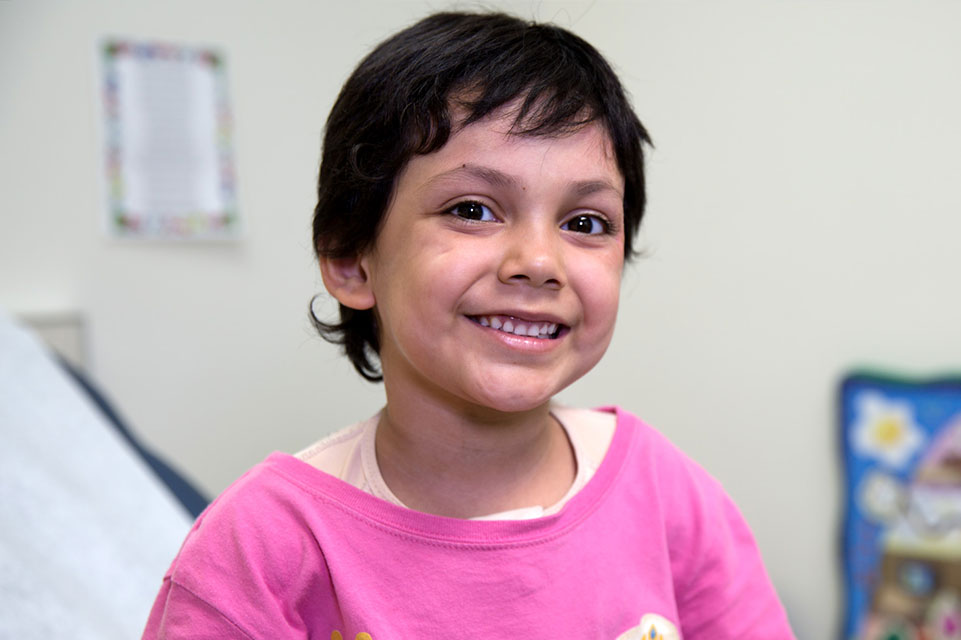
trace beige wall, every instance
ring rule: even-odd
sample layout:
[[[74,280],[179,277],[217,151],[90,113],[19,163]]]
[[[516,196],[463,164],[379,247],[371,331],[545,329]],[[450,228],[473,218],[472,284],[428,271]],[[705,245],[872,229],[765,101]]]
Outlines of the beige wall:
[[[961,369],[961,298],[957,282],[961,267],[961,82],[961,3],[914,0],[852,1],[598,2],[503,2],[515,12],[559,21],[598,45],[615,62],[658,146],[650,161],[650,216],[641,243],[649,254],[628,270],[618,334],[605,362],[563,396],[575,404],[621,404],[647,418],[723,481],[749,519],[801,639],[830,638],[836,627],[840,595],[836,558],[840,481],[833,403],[838,376],[854,365],[876,364],[898,372],[925,374]],[[321,287],[310,250],[309,221],[322,122],[340,85],[358,58],[385,34],[445,2],[158,2],[14,0],[0,3],[0,302],[13,312],[80,311],[88,321],[92,371],[143,436],[214,493],[273,449],[293,450],[378,408],[381,390],[357,379],[334,349],[313,336],[305,320],[308,299]],[[225,49],[235,113],[240,205],[247,235],[236,245],[125,244],[101,234],[96,43],[106,35],[217,45]]]

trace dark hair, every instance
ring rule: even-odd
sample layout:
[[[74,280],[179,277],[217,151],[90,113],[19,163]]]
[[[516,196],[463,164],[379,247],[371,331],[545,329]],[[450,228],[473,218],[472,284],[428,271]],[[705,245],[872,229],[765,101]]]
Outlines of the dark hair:
[[[625,258],[633,257],[633,241],[645,209],[643,146],[651,141],[634,112],[614,71],[601,55],[583,39],[560,27],[529,22],[501,13],[439,13],[427,17],[387,39],[365,57],[345,83],[327,119],[318,182],[318,199],[312,224],[316,255],[337,258],[355,256],[373,247],[398,174],[412,156],[439,150],[451,136],[451,101],[467,114],[462,125],[474,123],[514,100],[520,100],[511,132],[521,135],[562,135],[598,120],[610,137],[618,166],[624,178]],[[374,310],[357,310],[340,305],[340,323],[324,323],[311,313],[312,322],[326,340],[340,344],[358,372],[369,381],[383,380],[375,361],[380,347]]]

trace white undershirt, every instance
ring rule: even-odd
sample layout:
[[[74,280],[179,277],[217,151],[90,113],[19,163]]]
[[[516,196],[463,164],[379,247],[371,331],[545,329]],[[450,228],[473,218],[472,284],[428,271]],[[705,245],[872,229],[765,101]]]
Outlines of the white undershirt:
[[[370,418],[338,431],[296,454],[297,458],[374,496],[399,506],[406,507],[393,493],[384,480],[377,462],[375,447],[376,430],[380,417],[379,413]],[[475,520],[519,520],[536,518],[555,513],[590,480],[605,455],[614,433],[616,417],[611,413],[553,405],[550,413],[564,429],[575,457],[576,475],[570,488],[559,501],[551,505],[535,505],[473,518]]]

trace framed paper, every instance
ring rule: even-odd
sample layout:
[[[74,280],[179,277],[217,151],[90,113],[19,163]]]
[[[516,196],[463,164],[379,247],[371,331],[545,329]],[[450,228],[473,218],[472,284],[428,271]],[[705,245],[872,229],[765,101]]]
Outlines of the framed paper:
[[[123,237],[157,238],[178,240],[235,238],[238,228],[231,114],[223,55],[213,49],[112,39],[104,43],[102,52],[104,79],[103,90],[107,228],[112,235]]]

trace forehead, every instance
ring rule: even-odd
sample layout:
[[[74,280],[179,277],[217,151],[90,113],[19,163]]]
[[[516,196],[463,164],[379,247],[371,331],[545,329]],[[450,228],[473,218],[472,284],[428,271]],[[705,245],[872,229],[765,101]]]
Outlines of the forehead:
[[[556,183],[567,181],[590,181],[607,183],[623,198],[624,179],[617,162],[610,136],[604,126],[596,121],[549,133],[529,133],[523,122],[518,120],[515,106],[508,105],[475,122],[464,124],[465,114],[452,108],[452,115],[456,116],[451,135],[442,147],[430,153],[412,157],[401,171],[395,184],[397,189],[411,188],[439,174],[463,175],[456,169],[474,167],[473,175],[489,174],[492,183],[504,182],[495,176],[510,176],[513,182],[548,179]]]
[[[554,119],[548,99],[537,100],[530,105],[526,105],[526,96],[520,95],[481,118],[468,122],[472,114],[470,98],[471,94],[448,100],[448,112],[450,116],[452,135],[480,125],[503,135],[521,138],[543,139],[562,138],[575,135],[585,129],[596,129],[611,151],[613,147],[608,130],[588,107],[584,106],[572,117],[559,122]]]

